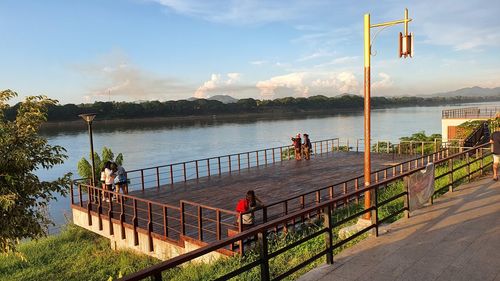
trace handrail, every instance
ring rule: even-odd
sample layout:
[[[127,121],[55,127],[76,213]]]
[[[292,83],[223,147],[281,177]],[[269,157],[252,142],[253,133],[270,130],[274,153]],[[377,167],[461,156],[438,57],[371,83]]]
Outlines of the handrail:
[[[465,118],[491,118],[495,116],[500,111],[500,107],[486,107],[482,108],[476,107],[470,107],[454,109],[442,110],[442,119]]]
[[[323,256],[327,256],[327,263],[333,263],[333,250],[371,229],[377,237],[379,225],[385,220],[408,210],[408,194],[406,190],[401,193],[390,198],[382,203],[375,199],[370,208],[358,212],[338,222],[333,223],[331,217],[335,211],[336,204],[357,196],[369,190],[374,192],[376,199],[379,187],[385,186],[390,183],[400,180],[407,176],[426,168],[421,167],[414,170],[405,172],[395,177],[378,182],[346,194],[340,197],[331,199],[271,221],[245,231],[228,238],[195,250],[126,276],[120,279],[126,281],[140,280],[149,277],[155,277],[155,280],[162,280],[162,272],[169,269],[173,268],[239,241],[258,236],[258,242],[260,246],[256,248],[259,252],[258,259],[219,278],[234,276],[260,265],[261,280],[270,280],[269,259],[288,250],[293,246],[306,242],[311,238],[325,233],[325,249],[317,254],[277,277],[277,279],[285,277],[313,261]],[[269,253],[268,248],[267,234],[274,229],[296,219],[312,213],[323,214],[324,224],[318,232],[307,235],[297,242],[277,250],[273,253]],[[483,173],[483,159],[492,153],[482,154],[483,149],[489,144],[484,144],[444,158],[435,162],[436,165],[450,163],[450,170],[444,174],[436,177],[441,177],[445,175],[450,175],[448,184],[451,190],[458,179],[453,179],[453,159],[465,156],[468,163],[462,167],[467,167],[467,176],[470,180],[471,175],[478,172]],[[348,219],[354,219],[367,212],[373,212],[374,216],[371,224],[350,237],[333,244],[332,239],[334,226],[338,226]],[[380,206],[402,197],[405,196],[405,207],[379,220],[377,211]],[[471,172],[468,155],[475,151],[481,161],[481,167]]]

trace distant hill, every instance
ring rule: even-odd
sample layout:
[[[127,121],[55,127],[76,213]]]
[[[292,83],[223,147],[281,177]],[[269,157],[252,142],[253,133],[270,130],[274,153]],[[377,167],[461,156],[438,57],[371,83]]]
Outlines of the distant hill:
[[[500,96],[500,87],[492,88],[484,88],[476,86],[472,87],[471,87],[459,89],[454,91],[439,93],[437,93],[429,95],[429,97],[452,97],[456,96],[471,97],[487,97]]]
[[[215,100],[221,102],[225,104],[234,103],[238,102],[238,99],[236,99],[228,95],[217,95],[207,98],[207,100]],[[199,98],[192,97],[187,100],[192,101],[196,100]]]

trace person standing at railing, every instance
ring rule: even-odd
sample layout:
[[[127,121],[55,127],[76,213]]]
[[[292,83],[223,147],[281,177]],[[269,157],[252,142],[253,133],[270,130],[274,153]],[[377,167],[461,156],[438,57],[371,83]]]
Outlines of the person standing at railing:
[[[246,229],[250,227],[254,224],[254,215],[252,211],[263,206],[262,202],[255,194],[254,190],[249,190],[247,193],[245,198],[238,201],[236,208],[236,210],[239,214],[237,218],[237,223],[239,223],[239,219],[241,215],[243,228]]]
[[[110,160],[105,163],[105,190],[108,191],[113,191],[113,187],[115,175],[112,169]],[[104,197],[106,202],[108,202],[110,201],[109,194],[108,192],[104,192]]]
[[[491,135],[490,140],[491,145],[492,143],[493,161],[493,180],[496,181],[498,180],[498,165],[500,161],[500,132],[499,128],[496,128],[496,131]]]
[[[116,175],[114,179],[115,189],[116,193],[119,193],[120,189],[123,191],[123,194],[128,194],[128,187],[127,183],[126,172],[124,168],[122,166],[115,163],[112,163],[112,169],[115,175]]]
[[[304,143],[302,146],[303,153],[306,160],[310,160],[310,156],[312,148],[312,145],[308,134],[304,134]]]
[[[293,143],[294,148],[295,158],[297,160],[301,160],[301,146],[302,146],[300,133],[294,138],[293,136],[291,139]]]

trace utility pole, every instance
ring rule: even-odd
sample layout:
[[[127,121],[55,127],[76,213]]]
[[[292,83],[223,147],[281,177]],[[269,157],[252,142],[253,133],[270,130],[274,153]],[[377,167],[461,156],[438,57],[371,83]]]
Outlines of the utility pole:
[[[370,24],[370,14],[368,13],[364,15],[364,186],[367,187],[371,185],[371,156],[370,152],[371,148],[370,142],[371,134],[371,111],[370,107],[371,85],[371,51],[372,43],[381,30],[387,27],[399,24],[404,24],[404,36],[401,32],[399,35],[399,57],[413,57],[413,34],[408,34],[408,23],[413,20],[408,18],[408,9],[405,8],[404,19],[376,24]],[[372,202],[371,193],[369,190],[364,193],[364,205],[365,209],[371,208]],[[382,27],[375,35],[373,39],[371,38],[370,29]],[[364,219],[368,220],[372,219],[371,213],[367,212],[364,217]],[[375,197],[373,200],[377,200]]]

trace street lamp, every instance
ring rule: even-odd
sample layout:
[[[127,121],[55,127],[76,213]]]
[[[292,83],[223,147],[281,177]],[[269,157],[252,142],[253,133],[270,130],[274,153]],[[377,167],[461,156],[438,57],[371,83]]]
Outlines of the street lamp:
[[[92,171],[91,185],[95,187],[95,164],[94,157],[93,140],[92,127],[92,123],[97,114],[93,113],[88,113],[86,114],[81,114],[77,116],[81,117],[88,125],[88,127],[90,142],[91,161]]]
[[[399,35],[399,57],[413,57],[413,34],[408,34],[408,23],[413,20],[408,18],[408,9],[405,9],[405,15],[404,19],[376,24],[370,24],[370,13],[364,15],[364,186],[366,187],[371,184],[371,168],[370,141],[371,135],[370,110],[371,74],[371,58],[370,60],[372,42],[381,30],[387,27],[399,24],[404,24],[404,36],[401,32]],[[371,208],[372,193],[368,189],[364,195],[364,203],[365,209]],[[383,28],[377,32],[372,41],[370,34],[370,29],[381,27]],[[363,217],[368,220],[373,219],[370,211]]]

